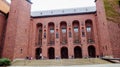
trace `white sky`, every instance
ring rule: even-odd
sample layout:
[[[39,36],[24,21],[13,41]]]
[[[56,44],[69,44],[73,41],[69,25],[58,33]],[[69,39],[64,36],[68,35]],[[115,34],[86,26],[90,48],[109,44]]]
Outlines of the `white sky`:
[[[36,11],[49,10],[60,9],[73,8],[84,7],[95,6],[94,0],[31,0],[33,4],[32,5],[32,10],[30,11]],[[10,0],[6,0],[9,1],[10,3]]]

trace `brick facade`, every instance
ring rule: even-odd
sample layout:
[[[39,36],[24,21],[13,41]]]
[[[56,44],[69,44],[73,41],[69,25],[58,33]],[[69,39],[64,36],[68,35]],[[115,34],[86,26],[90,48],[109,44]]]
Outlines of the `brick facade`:
[[[97,0],[96,2],[96,6],[97,10],[95,13],[83,14],[73,15],[63,16],[43,17],[39,17],[35,18],[31,17],[30,19],[30,12],[31,4],[28,2],[24,0],[18,0],[20,1],[14,0],[12,0],[11,8],[9,14],[6,30],[4,45],[4,48],[2,53],[2,57],[6,57],[12,59],[20,58],[31,57],[38,59],[40,54],[45,58],[53,59],[58,57],[63,58],[69,58],[73,57],[78,58],[91,57],[108,56],[119,57],[120,59],[119,41],[120,37],[119,33],[119,29],[118,24],[111,22],[106,20],[105,12],[102,0]],[[0,25],[0,33],[1,31],[2,33],[1,29],[2,29]],[[0,19],[2,19],[1,17],[0,15]],[[0,21],[0,23],[4,23],[2,22]],[[5,21],[4,18],[3,21]],[[113,31],[111,30],[114,29]],[[1,33],[0,34],[1,37]]]
[[[4,12],[0,12],[0,58],[2,53],[4,42],[4,35],[6,22],[6,18],[5,14],[2,13]]]
[[[120,24],[119,23],[115,23],[111,21],[108,21],[108,28],[110,35],[110,40],[112,48],[112,52],[114,56],[114,57],[118,58],[119,57],[120,59],[120,48],[119,50],[120,46]]]

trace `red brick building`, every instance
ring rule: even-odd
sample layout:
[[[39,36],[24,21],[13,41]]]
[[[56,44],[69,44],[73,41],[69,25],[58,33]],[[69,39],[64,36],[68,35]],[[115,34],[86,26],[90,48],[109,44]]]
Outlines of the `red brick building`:
[[[56,10],[47,11],[35,12],[31,13],[30,11],[31,7],[31,2],[28,0],[12,0],[8,19],[4,20],[4,16],[1,17],[2,12],[0,15],[0,23],[5,23],[8,25],[3,26],[4,25],[0,26],[2,29],[2,26],[6,29],[5,34],[4,33],[5,37],[1,44],[0,42],[0,47],[2,47],[1,51],[1,55],[2,57],[6,57],[12,59],[20,58],[31,57],[38,59],[41,53],[44,58],[53,59],[58,58],[56,57],[65,58],[72,58],[70,57],[78,58],[93,57],[106,56],[110,56],[120,58],[120,49],[119,51],[120,43],[120,25],[117,24],[106,20],[106,17],[103,2],[102,0],[96,0],[96,7],[76,8],[72,9]],[[0,31],[0,33],[2,32],[4,31]],[[5,21],[7,20],[7,23]],[[110,30],[113,29],[115,30]]]

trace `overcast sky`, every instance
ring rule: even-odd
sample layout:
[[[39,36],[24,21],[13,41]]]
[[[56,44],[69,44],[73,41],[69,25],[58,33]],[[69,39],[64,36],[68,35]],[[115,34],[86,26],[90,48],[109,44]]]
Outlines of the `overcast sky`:
[[[49,10],[61,9],[72,8],[84,7],[95,6],[94,0],[30,0],[33,2],[32,6],[32,10],[30,11],[36,11]],[[11,1],[9,0],[8,0],[6,1]]]

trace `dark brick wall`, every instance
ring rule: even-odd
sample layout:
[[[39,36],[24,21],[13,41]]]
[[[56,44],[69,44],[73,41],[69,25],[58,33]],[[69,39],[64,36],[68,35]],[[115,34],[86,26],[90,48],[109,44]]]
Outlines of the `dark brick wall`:
[[[3,45],[5,44],[3,44],[4,38],[4,34],[6,21],[6,17],[5,14],[1,13],[0,14],[0,58],[2,54]]]

